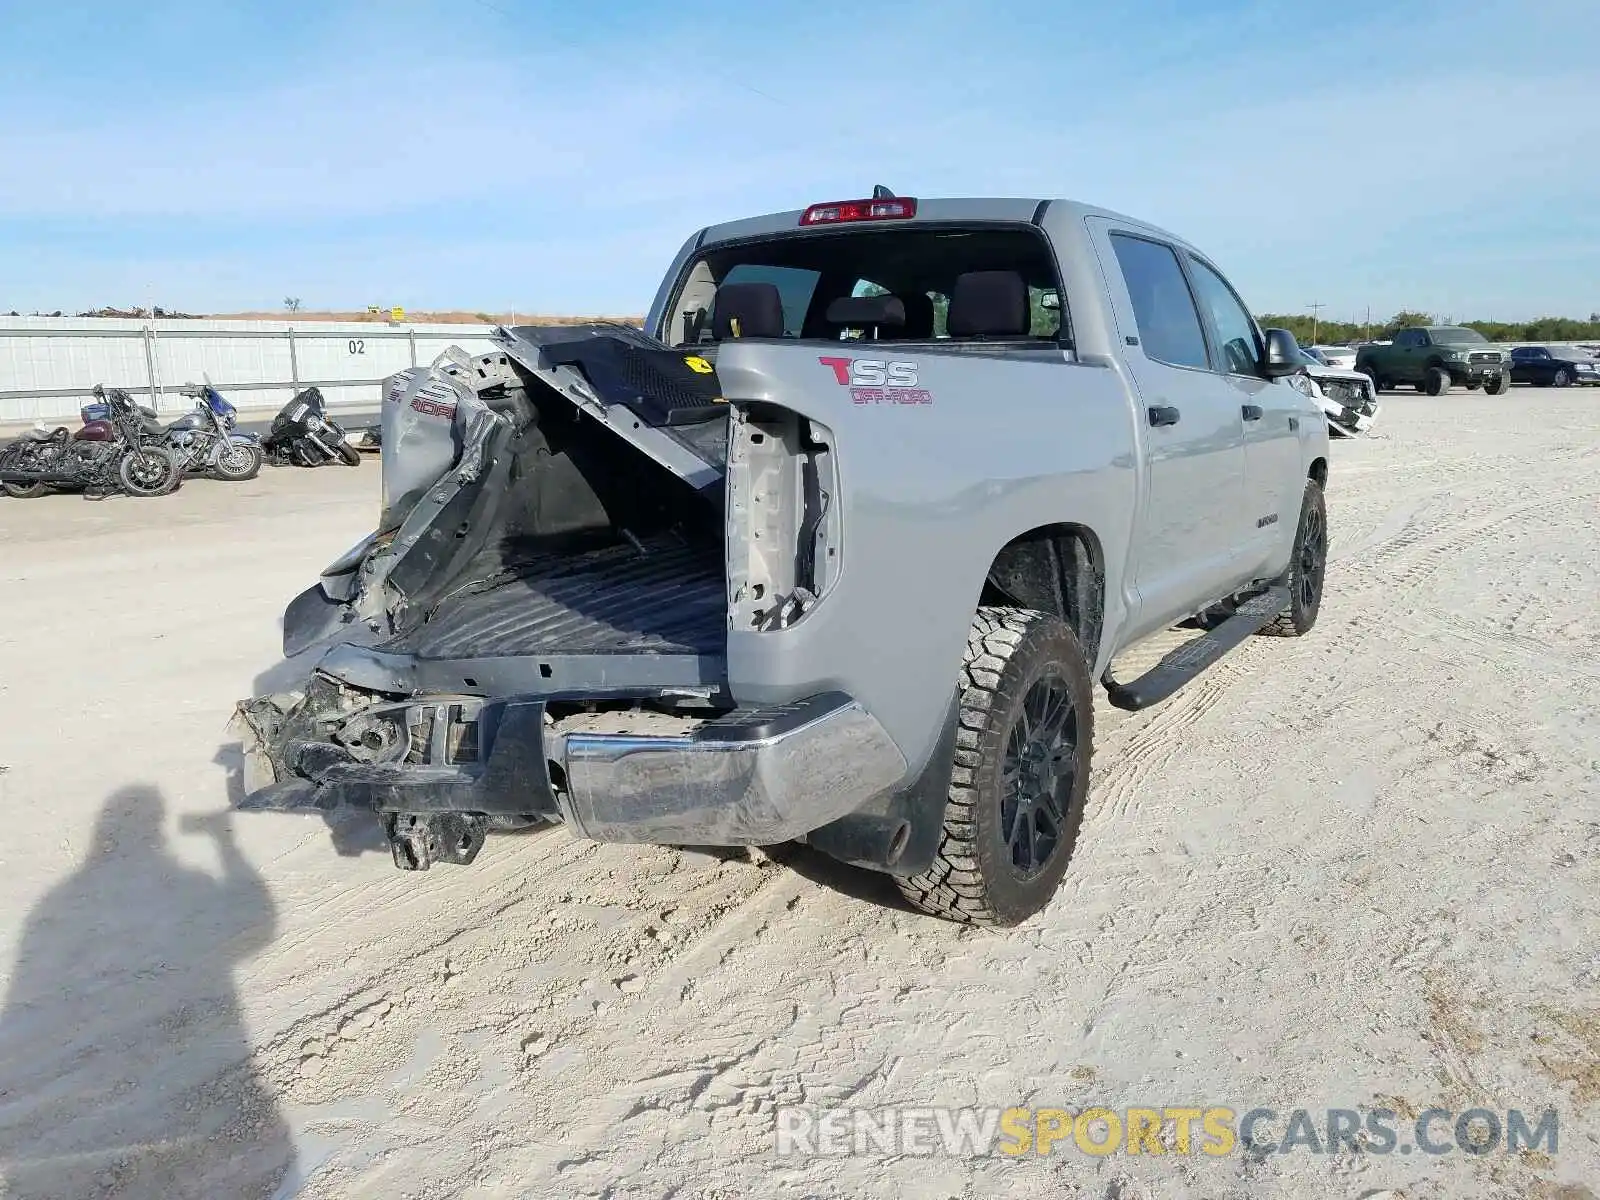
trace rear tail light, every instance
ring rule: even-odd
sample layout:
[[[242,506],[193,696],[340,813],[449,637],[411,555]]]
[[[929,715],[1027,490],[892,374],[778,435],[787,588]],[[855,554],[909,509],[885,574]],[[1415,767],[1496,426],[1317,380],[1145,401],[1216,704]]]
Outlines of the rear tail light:
[[[866,199],[814,204],[805,209],[800,221],[801,226],[914,218],[917,210],[917,201],[911,198],[895,197],[878,199]]]

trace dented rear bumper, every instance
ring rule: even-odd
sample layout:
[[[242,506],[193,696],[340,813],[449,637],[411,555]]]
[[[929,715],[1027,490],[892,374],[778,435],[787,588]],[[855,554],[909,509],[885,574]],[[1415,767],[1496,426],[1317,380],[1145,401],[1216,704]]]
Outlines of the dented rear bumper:
[[[416,868],[435,862],[471,862],[489,829],[561,822],[579,836],[606,842],[707,845],[769,845],[791,840],[856,811],[901,784],[908,767],[900,750],[871,714],[846,694],[828,693],[787,705],[738,710],[703,721],[661,713],[609,715],[615,728],[563,727],[549,720],[545,698],[483,700],[470,697],[436,697],[384,703],[329,714],[336,687],[315,681],[308,696],[263,698],[239,704],[232,728],[244,744],[248,809],[328,810],[353,804],[383,815],[398,866]]]

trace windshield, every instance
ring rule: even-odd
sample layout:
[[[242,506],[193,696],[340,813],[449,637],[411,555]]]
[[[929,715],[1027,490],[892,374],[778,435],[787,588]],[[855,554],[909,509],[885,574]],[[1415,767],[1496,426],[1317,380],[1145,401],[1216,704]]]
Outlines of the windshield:
[[[841,230],[772,237],[706,249],[689,267],[668,310],[666,339],[670,345],[709,344],[720,340],[716,298],[734,285],[751,285],[775,298],[767,318],[755,311],[756,327],[782,331],[751,336],[834,341],[867,339],[907,341],[951,338],[948,313],[958,278],[980,271],[988,276],[972,310],[973,317],[984,341],[1055,341],[1063,324],[1053,254],[1037,228],[988,223],[980,225]],[[831,305],[850,298],[891,297],[900,300],[905,318],[874,325],[869,315],[841,320]],[[742,288],[741,305],[760,301],[748,287]],[[748,329],[753,318],[747,310],[740,319]],[[854,311],[871,314],[870,305]]]
[[[1430,338],[1437,344],[1487,344],[1487,339],[1480,333],[1473,329],[1460,327],[1441,327],[1430,330]]]
[[[1314,349],[1306,347],[1300,347],[1299,352],[1303,362],[1307,365],[1313,365],[1324,366],[1328,365],[1320,352]]]
[[[212,387],[207,386],[205,390],[205,399],[210,408],[220,416],[227,417],[235,414],[236,408]]]

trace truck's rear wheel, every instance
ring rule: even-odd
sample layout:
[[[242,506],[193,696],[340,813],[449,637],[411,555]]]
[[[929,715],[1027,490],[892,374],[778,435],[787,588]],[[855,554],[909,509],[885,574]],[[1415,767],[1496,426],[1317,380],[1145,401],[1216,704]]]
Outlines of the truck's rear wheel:
[[[1262,634],[1295,637],[1304,635],[1315,625],[1320,609],[1326,565],[1327,527],[1325,504],[1322,488],[1315,479],[1309,479],[1305,486],[1301,512],[1289,568],[1284,578],[1290,593],[1289,609],[1260,630]]]
[[[975,925],[1011,927],[1046,907],[1065,873],[1082,822],[1089,781],[1093,731],[1093,695],[1089,667],[1076,637],[1061,621],[1042,612],[1022,608],[980,607],[971,626],[961,682],[962,691],[954,766],[939,851],[928,871],[897,881],[908,900],[924,912]]]
[[[1425,376],[1424,389],[1429,396],[1436,396],[1446,394],[1450,389],[1452,380],[1448,372],[1443,367],[1429,367]]]

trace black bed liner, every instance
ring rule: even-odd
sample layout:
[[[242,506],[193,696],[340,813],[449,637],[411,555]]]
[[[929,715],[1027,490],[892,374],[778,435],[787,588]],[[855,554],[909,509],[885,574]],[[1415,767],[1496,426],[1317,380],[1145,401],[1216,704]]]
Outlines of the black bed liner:
[[[445,598],[426,623],[381,648],[429,659],[454,659],[512,655],[629,653],[701,655],[721,654],[725,648],[727,607],[721,553],[662,539],[644,542],[644,552],[628,544],[528,561],[505,576]]]

